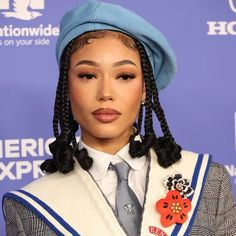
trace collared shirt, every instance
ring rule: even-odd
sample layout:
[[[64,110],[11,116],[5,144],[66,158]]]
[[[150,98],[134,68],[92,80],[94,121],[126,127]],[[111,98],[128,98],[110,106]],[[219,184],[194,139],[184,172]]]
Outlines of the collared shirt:
[[[100,188],[113,208],[115,210],[115,198],[117,182],[117,176],[115,171],[108,170],[110,163],[114,165],[121,161],[125,161],[129,164],[131,168],[129,172],[128,181],[129,186],[135,193],[142,207],[143,206],[146,181],[146,176],[149,162],[145,155],[139,158],[132,158],[129,153],[129,144],[126,145],[114,155],[108,154],[94,149],[90,147],[80,140],[79,143],[79,149],[86,148],[90,157],[93,158],[93,164],[89,171]]]

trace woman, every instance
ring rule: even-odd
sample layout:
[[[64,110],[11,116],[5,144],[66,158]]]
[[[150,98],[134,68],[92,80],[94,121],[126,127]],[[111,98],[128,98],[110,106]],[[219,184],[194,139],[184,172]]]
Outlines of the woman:
[[[35,181],[20,190],[5,194],[4,199],[4,210],[8,235],[118,235],[231,235],[236,235],[236,212],[227,172],[222,166],[211,161],[211,157],[182,150],[171,134],[158,98],[158,90],[165,88],[175,72],[175,56],[167,41],[159,31],[137,15],[121,7],[92,0],[66,14],[62,20],[60,34],[57,45],[57,59],[60,66],[60,73],[54,109],[53,127],[56,140],[49,146],[54,158],[44,162],[41,167],[43,171],[50,174]],[[157,138],[153,129],[152,112],[157,115],[164,136]],[[77,144],[75,135],[79,124],[81,131],[81,138]],[[144,135],[139,134],[144,123]]]

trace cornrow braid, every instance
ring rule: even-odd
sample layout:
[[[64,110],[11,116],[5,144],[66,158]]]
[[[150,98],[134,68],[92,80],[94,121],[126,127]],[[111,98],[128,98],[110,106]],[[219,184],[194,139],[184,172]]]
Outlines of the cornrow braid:
[[[151,65],[149,59],[143,46],[139,41],[136,41],[136,45],[139,51],[141,60],[141,65],[142,67],[144,80],[146,88],[146,95],[145,108],[146,106],[145,115],[145,128],[144,143],[146,147],[145,152],[149,148],[153,146],[158,158],[158,162],[161,166],[165,168],[171,165],[177,161],[182,157],[180,153],[182,149],[179,145],[175,143],[174,139],[169,129],[165,116],[164,112],[160,104],[159,100],[158,91],[154,79]],[[152,110],[154,111],[160,123],[161,129],[163,133],[163,137],[156,138],[156,136],[153,130],[152,121]],[[131,152],[131,156],[135,156],[136,153]]]

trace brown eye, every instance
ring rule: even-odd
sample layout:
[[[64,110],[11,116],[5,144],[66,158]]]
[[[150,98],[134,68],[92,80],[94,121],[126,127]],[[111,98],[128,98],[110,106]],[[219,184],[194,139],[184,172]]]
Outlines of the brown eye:
[[[123,74],[119,74],[117,78],[123,80],[123,81],[127,81],[135,78],[135,74],[131,73],[121,73]]]
[[[83,79],[90,80],[96,78],[96,75],[93,73],[79,73],[78,76],[79,79]]]

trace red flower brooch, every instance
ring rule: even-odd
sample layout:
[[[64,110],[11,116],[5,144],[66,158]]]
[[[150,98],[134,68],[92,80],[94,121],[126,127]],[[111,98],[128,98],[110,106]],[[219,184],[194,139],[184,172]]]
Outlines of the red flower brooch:
[[[194,192],[190,185],[190,181],[186,179],[183,179],[181,174],[175,174],[174,176],[170,176],[165,179],[164,184],[168,192],[166,197],[156,202],[156,207],[157,211],[161,214],[161,223],[164,227],[168,227],[174,224],[182,224],[186,221],[188,217],[187,213],[191,210],[191,202],[187,197],[191,196]]]

